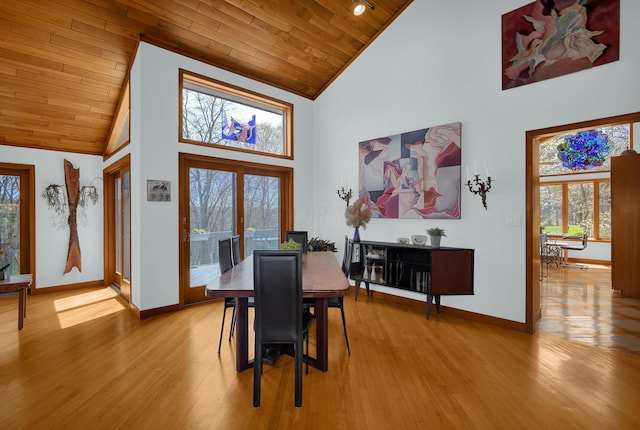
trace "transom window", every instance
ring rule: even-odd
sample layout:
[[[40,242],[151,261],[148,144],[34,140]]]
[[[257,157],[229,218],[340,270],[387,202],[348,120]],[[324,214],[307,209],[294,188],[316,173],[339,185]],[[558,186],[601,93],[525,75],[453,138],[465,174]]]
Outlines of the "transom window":
[[[610,159],[631,148],[630,140],[631,124],[620,124],[606,127],[563,133],[552,136],[540,144],[540,220],[541,230],[550,233],[566,234],[570,236],[579,236],[584,233],[588,233],[589,237],[598,240],[611,240],[610,203]]]
[[[563,133],[551,137],[540,144],[540,177],[555,175],[586,173],[608,171],[610,170],[610,158],[621,154],[624,150],[629,149],[630,141],[630,124],[620,124],[613,126]]]
[[[292,116],[293,108],[291,104],[199,75],[180,70],[181,89],[180,94],[180,142],[220,147],[232,150],[257,153],[284,158],[293,158],[292,149]]]

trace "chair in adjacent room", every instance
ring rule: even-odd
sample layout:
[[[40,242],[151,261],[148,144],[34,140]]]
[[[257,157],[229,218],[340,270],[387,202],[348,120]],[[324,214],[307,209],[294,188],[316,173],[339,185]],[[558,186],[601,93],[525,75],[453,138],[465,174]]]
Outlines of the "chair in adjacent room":
[[[561,246],[567,257],[565,263],[565,267],[576,267],[582,269],[587,269],[588,267],[587,265],[581,264],[572,265],[568,265],[568,251],[572,250],[573,251],[581,251],[586,249],[588,244],[588,233],[584,232],[581,238],[581,242],[577,244],[565,243],[564,242]]]
[[[218,245],[218,255],[220,271],[221,274],[229,270],[234,266],[232,254],[232,239],[229,238],[219,240]],[[236,299],[234,298],[224,298],[224,305],[218,350],[218,354],[220,354],[222,340],[225,322],[226,312],[229,308],[233,309],[232,316],[232,324],[230,329],[229,340],[233,332],[233,322],[235,317]]]
[[[253,407],[260,406],[261,377],[263,362],[263,351],[266,345],[290,344],[294,346],[295,378],[295,407],[302,407],[302,366],[304,353],[303,344],[306,337],[308,346],[308,324],[310,319],[304,317],[302,290],[302,257],[300,251],[282,250],[256,250],[253,255],[254,273],[255,335]]]
[[[557,267],[561,266],[562,260],[562,248],[558,245],[553,242],[548,241],[547,233],[543,232],[540,235],[540,250],[541,266],[542,264],[546,265],[546,273],[541,270],[541,275],[540,280],[544,276],[548,276],[549,270],[549,265],[553,264]]]
[[[302,245],[302,252],[307,252],[308,248],[308,231],[285,231],[285,242],[291,239],[298,243]]]

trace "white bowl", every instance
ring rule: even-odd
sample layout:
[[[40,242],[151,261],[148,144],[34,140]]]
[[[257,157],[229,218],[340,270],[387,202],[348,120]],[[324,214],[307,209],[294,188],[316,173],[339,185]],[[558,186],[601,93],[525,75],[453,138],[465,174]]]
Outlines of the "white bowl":
[[[428,237],[424,235],[414,235],[410,237],[413,244],[422,246],[426,245]]]
[[[402,244],[409,244],[410,242],[409,238],[398,238],[397,241],[397,243]]]

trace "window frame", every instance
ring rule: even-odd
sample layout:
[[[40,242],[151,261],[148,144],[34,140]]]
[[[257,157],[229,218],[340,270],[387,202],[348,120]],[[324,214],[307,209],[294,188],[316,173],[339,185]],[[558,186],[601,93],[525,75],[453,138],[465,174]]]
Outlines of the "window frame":
[[[31,273],[33,277],[33,281],[30,292],[34,293],[38,291],[35,284],[36,274],[36,269],[35,258],[36,252],[35,231],[35,216],[31,215],[35,213],[36,204],[35,200],[36,196],[35,191],[35,165],[4,163],[0,162],[0,174],[5,175],[20,176],[20,274]]]
[[[538,187],[556,186],[558,185],[562,187],[562,199],[561,203],[562,211],[562,232],[568,231],[569,225],[569,186],[572,185],[590,183],[593,187],[593,222],[592,233],[589,237],[589,241],[611,242],[611,238],[604,238],[600,237],[600,183],[611,183],[609,177],[596,178],[586,179],[541,181]]]
[[[227,83],[202,75],[179,68],[178,131],[178,141],[181,143],[202,146],[246,153],[293,160],[294,156],[293,149],[293,104]],[[263,151],[246,149],[213,143],[184,138],[183,133],[183,93],[185,80],[195,85],[211,89],[212,92],[219,94],[228,94],[230,101],[246,100],[248,105],[252,103],[268,106],[283,112],[283,134],[284,154],[277,154]]]

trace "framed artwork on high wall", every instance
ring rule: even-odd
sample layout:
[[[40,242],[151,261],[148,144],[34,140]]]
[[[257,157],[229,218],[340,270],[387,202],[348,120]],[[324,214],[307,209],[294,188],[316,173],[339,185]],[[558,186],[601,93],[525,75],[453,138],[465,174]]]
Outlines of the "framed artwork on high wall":
[[[359,196],[371,209],[373,218],[438,219],[460,219],[461,183],[461,122],[455,122],[404,133],[359,142]]]
[[[502,16],[502,86],[503,90],[569,74],[619,60],[620,30],[620,0],[537,0],[503,15]]]

